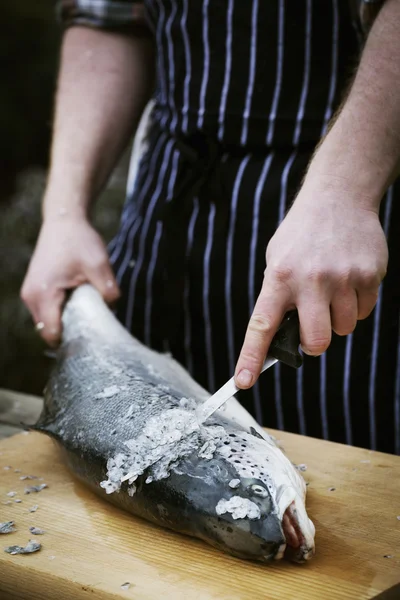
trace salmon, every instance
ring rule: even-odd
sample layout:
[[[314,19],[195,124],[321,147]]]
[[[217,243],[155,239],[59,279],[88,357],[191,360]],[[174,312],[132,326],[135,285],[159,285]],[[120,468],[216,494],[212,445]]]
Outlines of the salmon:
[[[145,347],[122,326],[96,290],[90,284],[84,284],[72,292],[63,312],[63,336],[45,392],[44,409],[34,429],[56,440],[70,469],[80,481],[105,500],[136,516],[179,533],[198,538],[222,551],[243,559],[267,562],[285,557],[296,562],[304,562],[313,557],[315,529],[306,512],[306,484],[300,472],[272,438],[234,398],[199,426],[193,419],[196,408],[210,396],[172,357]],[[190,421],[195,424],[182,435],[182,427]],[[129,480],[121,482],[128,474]]]

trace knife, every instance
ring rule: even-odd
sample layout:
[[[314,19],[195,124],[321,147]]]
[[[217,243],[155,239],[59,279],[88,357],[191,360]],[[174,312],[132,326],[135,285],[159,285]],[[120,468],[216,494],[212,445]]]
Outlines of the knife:
[[[268,369],[279,361],[295,368],[299,368],[302,364],[303,360],[299,350],[300,339],[299,328],[299,321],[297,311],[289,311],[285,316],[270,345],[269,351],[261,371],[262,372]],[[234,383],[234,376],[227,382],[220,389],[200,406],[195,413],[197,424],[200,425],[205,422],[208,418],[226,402],[240,390]],[[137,472],[129,472],[121,477],[121,483],[134,477],[136,480]],[[149,467],[159,459],[156,458],[145,466]],[[182,432],[182,438],[190,434],[183,429]],[[177,426],[172,422],[171,426],[174,430]],[[151,441],[149,438],[148,442],[151,448]]]
[[[302,356],[299,352],[300,338],[298,312],[294,310],[286,314],[281,324],[270,345],[269,351],[261,371],[261,373],[274,365],[279,361],[295,368],[299,368],[303,362]],[[217,410],[240,390],[235,384],[234,377],[233,377],[226,383],[197,409],[196,414],[197,419],[200,425],[204,422]]]

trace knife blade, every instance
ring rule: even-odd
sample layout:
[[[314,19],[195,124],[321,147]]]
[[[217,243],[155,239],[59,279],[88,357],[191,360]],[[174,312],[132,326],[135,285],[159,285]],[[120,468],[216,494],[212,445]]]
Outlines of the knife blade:
[[[295,368],[299,368],[303,361],[298,349],[300,344],[299,323],[298,315],[297,311],[290,311],[285,317],[271,343],[268,355],[261,370],[262,373],[280,361]],[[196,414],[197,419],[200,425],[204,422],[217,410],[240,390],[235,384],[234,377],[233,377],[208,399],[197,409]]]
[[[196,412],[196,417],[199,424],[204,422],[227,401],[235,395],[241,389],[236,386],[234,377],[232,377],[215,393],[198,408]],[[265,361],[261,371],[262,373],[269,368],[278,362],[278,359],[271,357]]]

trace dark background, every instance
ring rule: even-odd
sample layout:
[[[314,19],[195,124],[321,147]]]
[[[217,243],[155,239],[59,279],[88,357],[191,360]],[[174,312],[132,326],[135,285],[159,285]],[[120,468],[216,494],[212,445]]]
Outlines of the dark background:
[[[0,4],[0,71],[1,75],[0,98],[0,388],[7,388],[30,393],[41,394],[47,378],[51,361],[44,353],[46,347],[35,332],[31,318],[19,298],[19,292],[40,228],[40,205],[46,178],[50,144],[54,93],[62,32],[56,18],[54,0],[9,0]],[[107,242],[116,230],[123,200],[128,158],[127,153],[116,169],[106,189],[97,203],[93,218],[96,226]]]

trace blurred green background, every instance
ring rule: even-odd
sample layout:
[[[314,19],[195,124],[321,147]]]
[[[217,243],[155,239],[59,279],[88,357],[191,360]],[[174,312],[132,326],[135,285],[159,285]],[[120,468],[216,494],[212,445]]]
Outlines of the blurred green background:
[[[0,92],[0,378],[0,387],[41,395],[52,361],[44,354],[46,347],[35,332],[31,318],[19,298],[19,292],[40,228],[40,204],[45,183],[49,152],[54,93],[62,32],[55,15],[55,4],[53,0],[14,0],[0,3],[0,70],[2,77]],[[94,211],[94,223],[107,242],[116,230],[123,202],[128,162],[127,152],[114,172]]]

